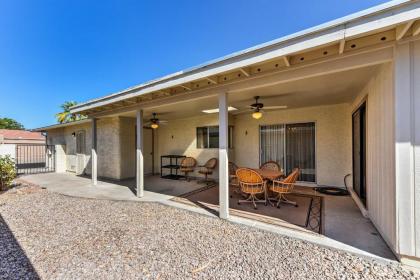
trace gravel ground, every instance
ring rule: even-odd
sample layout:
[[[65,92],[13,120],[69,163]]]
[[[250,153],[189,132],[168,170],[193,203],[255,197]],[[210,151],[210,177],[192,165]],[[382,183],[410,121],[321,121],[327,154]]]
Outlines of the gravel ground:
[[[396,264],[386,265],[339,251],[325,248],[312,244],[252,228],[233,224],[219,219],[193,213],[153,203],[144,203],[79,199],[52,193],[32,187],[0,194],[0,279],[99,279],[247,279],[420,279],[419,275],[415,275]]]

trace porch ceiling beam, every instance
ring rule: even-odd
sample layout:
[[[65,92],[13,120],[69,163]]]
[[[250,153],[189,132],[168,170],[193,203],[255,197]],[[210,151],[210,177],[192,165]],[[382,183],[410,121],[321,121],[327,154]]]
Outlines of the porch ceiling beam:
[[[206,80],[212,83],[213,84],[218,84],[217,79],[214,79],[210,77],[206,77]]]
[[[391,46],[377,51],[352,53],[350,53],[336,56],[335,59],[325,62],[320,62],[305,66],[293,68],[288,68],[260,78],[254,77],[240,83],[236,83],[228,87],[228,92],[231,93],[260,88],[299,80],[309,78],[360,68],[392,61],[393,59],[393,50]]]
[[[164,94],[162,95],[168,96],[172,94],[168,91],[160,90],[157,92]]]
[[[398,25],[396,28],[396,39],[397,41],[402,39],[407,32],[410,28],[413,25],[414,21],[410,21],[402,25]]]
[[[343,40],[340,40],[339,45],[339,54],[343,54],[344,53],[345,45],[346,42],[345,39],[341,39]]]
[[[249,77],[251,75],[248,71],[243,68],[239,68],[240,72],[242,73],[247,77]]]
[[[185,85],[181,85],[179,86],[189,91],[193,90],[192,89],[192,88]]]
[[[416,21],[413,25],[413,29],[412,27],[413,34],[411,35],[416,36],[420,34],[420,20]]]
[[[290,63],[289,57],[287,56],[283,56],[283,58],[284,62],[287,67],[290,67],[291,64]]]
[[[374,49],[354,51],[349,53],[345,53],[341,55],[332,56],[326,61],[320,61],[288,68],[271,73],[264,74],[256,76],[252,76],[245,80],[238,79],[226,84],[219,84],[209,88],[204,88],[196,90],[192,93],[182,93],[158,99],[146,101],[130,106],[99,113],[97,117],[125,112],[134,111],[139,107],[146,108],[154,108],[169,104],[175,104],[187,101],[193,99],[202,99],[211,97],[217,95],[220,89],[229,92],[239,92],[243,90],[262,87],[277,84],[313,77],[320,76],[331,73],[354,69],[386,62],[392,61],[393,57],[393,42],[374,48]]]
[[[138,103],[134,100],[127,100],[126,103],[133,104]]]

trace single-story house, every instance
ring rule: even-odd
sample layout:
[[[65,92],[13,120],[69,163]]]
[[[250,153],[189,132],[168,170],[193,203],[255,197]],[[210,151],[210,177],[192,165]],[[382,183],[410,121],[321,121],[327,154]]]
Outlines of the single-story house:
[[[219,214],[221,218],[229,218],[229,180],[228,163],[233,162],[239,166],[255,168],[267,160],[274,160],[288,173],[295,167],[301,168],[301,185],[344,186],[343,177],[352,173],[352,196],[363,213],[368,216],[390,248],[402,262],[418,265],[420,261],[420,141],[420,34],[420,1],[401,0],[389,2],[219,59],[74,106],[70,112],[87,115],[88,119],[72,123],[54,125],[37,129],[48,133],[48,143],[56,145],[56,171],[69,171],[92,176],[92,184],[96,184],[99,177],[116,179],[136,178],[137,196],[143,196],[145,174],[165,172],[160,156],[177,155],[194,157],[201,165],[211,158],[218,158],[218,169],[211,176],[217,179],[219,187]]]

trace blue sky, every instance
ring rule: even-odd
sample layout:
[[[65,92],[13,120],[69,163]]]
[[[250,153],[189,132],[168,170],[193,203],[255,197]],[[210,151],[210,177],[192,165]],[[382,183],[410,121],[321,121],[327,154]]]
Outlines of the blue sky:
[[[200,1],[87,1],[66,0],[36,1],[0,0],[0,117],[11,117],[24,124],[26,128],[33,128],[55,123],[55,113],[59,112],[61,103],[68,100],[83,101],[106,95],[149,80],[177,71],[319,24],[387,1],[370,0],[286,1],[272,0],[228,1],[224,0]]]

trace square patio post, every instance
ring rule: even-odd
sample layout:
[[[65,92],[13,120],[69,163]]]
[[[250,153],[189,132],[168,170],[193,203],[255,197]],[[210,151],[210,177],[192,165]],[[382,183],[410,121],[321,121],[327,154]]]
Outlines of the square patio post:
[[[136,112],[136,134],[137,138],[136,149],[136,182],[137,196],[139,197],[143,197],[144,193],[144,167],[143,144],[143,110],[139,109]]]
[[[96,118],[92,118],[92,140],[91,159],[91,177],[92,185],[97,185],[97,120]]]
[[[220,218],[227,219],[229,218],[229,190],[228,155],[228,110],[227,93],[222,91],[219,95],[219,214]]]

